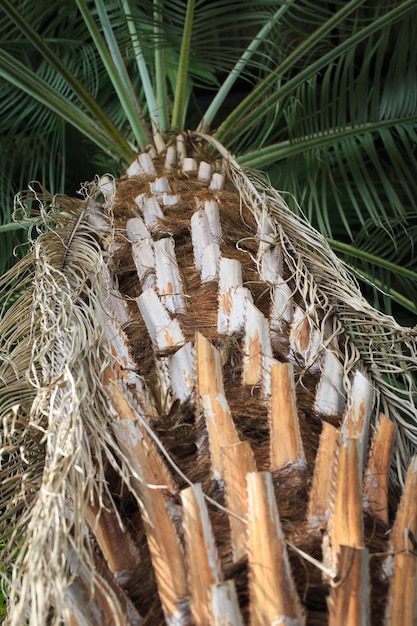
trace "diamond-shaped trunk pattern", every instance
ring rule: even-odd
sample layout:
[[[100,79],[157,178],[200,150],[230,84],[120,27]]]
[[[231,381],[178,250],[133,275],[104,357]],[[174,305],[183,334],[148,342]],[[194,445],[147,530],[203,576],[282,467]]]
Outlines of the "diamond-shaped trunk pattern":
[[[120,529],[113,513],[91,506],[88,522],[96,538],[103,579],[115,589],[120,602],[112,617],[124,612],[126,624],[267,625],[329,624],[336,626],[395,624],[412,626],[415,607],[416,462],[411,464],[401,502],[388,480],[395,427],[385,415],[376,415],[372,383],[360,361],[350,376],[350,389],[346,391],[343,360],[348,338],[334,331],[338,321],[324,311],[321,328],[311,320],[300,285],[279,246],[271,217],[245,205],[222,163],[209,164],[195,157],[178,159],[170,147],[167,162],[143,153],[116,185],[112,211],[116,236],[102,238],[111,287],[107,303],[107,332],[114,361],[103,377],[115,411],[114,436],[134,471],[131,484],[141,503],[140,508],[109,469],[108,475],[125,529]],[[98,614],[110,615],[106,597],[98,592],[94,598]],[[93,623],[80,606],[71,615],[75,624]]]

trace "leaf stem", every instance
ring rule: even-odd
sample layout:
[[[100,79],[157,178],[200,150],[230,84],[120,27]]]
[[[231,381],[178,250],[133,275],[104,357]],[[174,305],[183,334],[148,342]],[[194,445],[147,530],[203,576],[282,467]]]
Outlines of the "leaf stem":
[[[136,140],[141,150],[144,150],[150,141],[149,133],[144,122],[142,122],[142,114],[139,106],[118,47],[105,7],[102,0],[95,0],[96,6],[106,39],[108,47],[108,49],[93,19],[91,11],[88,7],[85,0],[76,0],[79,9],[86,25],[95,44],[124,111]]]
[[[328,144],[336,143],[350,137],[354,137],[361,134],[376,132],[384,128],[416,123],[417,119],[417,114],[401,118],[380,120],[373,122],[368,122],[343,128],[334,127],[331,129],[313,136],[306,136],[273,144],[247,153],[236,158],[240,165],[244,165],[251,168],[262,168],[274,162],[287,158],[314,148],[319,148]]]
[[[160,125],[158,109],[153,88],[146,63],[143,54],[141,45],[128,0],[122,0],[122,5],[126,18],[126,20],[134,51],[138,68],[148,107],[153,129],[155,131],[160,129]]]
[[[404,267],[398,265],[381,257],[372,254],[346,243],[336,241],[330,238],[326,238],[326,240],[333,249],[352,257],[362,259],[380,267],[382,267],[397,275],[407,278],[417,283],[417,273]]]
[[[19,221],[17,222],[11,222],[4,224],[0,224],[0,233],[6,233],[14,231],[19,230],[25,229],[31,226],[33,226],[33,222],[29,221]]]
[[[279,8],[273,16],[261,29],[238,60],[228,76],[217,92],[215,96],[202,118],[197,129],[198,131],[207,132],[214,118],[234,84],[239,77],[241,73],[253,54],[264,41],[268,33],[296,0],[292,0]]]
[[[195,0],[188,0],[180,53],[178,68],[177,80],[171,126],[172,130],[183,130],[185,117],[186,103],[188,71],[191,39],[194,13],[195,4]]]
[[[384,286],[383,282],[377,278],[372,274],[366,272],[361,269],[357,274],[360,279],[362,274],[363,279],[378,290],[389,297],[395,302],[415,315],[417,315],[417,308],[415,303],[393,288]]]
[[[156,90],[156,99],[159,110],[160,122],[160,131],[163,132],[167,131],[169,127],[168,112],[168,98],[166,78],[166,59],[165,50],[162,46],[161,41],[162,25],[163,17],[161,0],[154,0],[154,28],[155,48],[154,52],[155,64]]]

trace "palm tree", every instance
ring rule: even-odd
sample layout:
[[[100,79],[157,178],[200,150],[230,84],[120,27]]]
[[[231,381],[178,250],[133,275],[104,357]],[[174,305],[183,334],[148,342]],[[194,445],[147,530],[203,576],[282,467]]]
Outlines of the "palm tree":
[[[350,209],[367,234],[384,230],[396,241],[399,221],[414,211],[415,86],[412,71],[399,75],[398,68],[415,62],[415,3],[330,2],[319,8],[301,0],[234,7],[233,3],[174,3],[84,2],[57,7],[4,1],[9,44],[0,57],[0,74],[12,84],[9,97],[20,115],[29,95],[42,105],[42,122],[56,142],[65,120],[127,170],[116,179],[108,174],[82,186],[80,200],[49,193],[34,183],[16,198],[16,219],[30,229],[31,251],[3,276],[1,336],[2,494],[3,577],[8,585],[8,624],[171,624],[362,623],[411,624],[414,616],[415,547],[416,415],[415,398],[416,332],[371,307],[327,241],[297,209],[291,210],[270,182],[278,174],[329,239],[334,234],[329,207],[336,206],[345,234],[354,238]],[[412,308],[400,289],[410,288],[413,272],[332,237],[332,245],[369,264],[355,267],[364,275],[371,264],[396,271],[396,285],[389,292]],[[198,122],[190,126],[198,84],[215,82],[213,68],[232,69]],[[244,50],[203,41],[208,22],[230,37],[232,21],[251,37]],[[222,115],[226,94],[242,75],[251,85],[236,107]],[[246,168],[269,166],[270,180]],[[24,134],[17,122],[12,126],[17,148]],[[362,93],[371,76],[373,86],[367,99]],[[392,48],[392,32],[401,45]]]

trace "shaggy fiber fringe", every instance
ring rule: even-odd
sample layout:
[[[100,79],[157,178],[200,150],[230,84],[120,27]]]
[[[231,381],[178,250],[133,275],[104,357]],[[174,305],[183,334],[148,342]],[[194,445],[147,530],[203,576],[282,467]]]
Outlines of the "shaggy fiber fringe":
[[[46,229],[33,243],[32,252],[2,278],[1,288],[6,292],[5,303],[11,296],[6,290],[11,283],[22,295],[4,313],[1,324],[0,404],[2,417],[1,462],[0,534],[8,540],[2,551],[2,577],[9,571],[9,626],[21,626],[27,617],[29,625],[58,624],[65,607],[64,599],[81,569],[96,571],[91,546],[86,539],[85,513],[87,502],[95,500],[101,502],[104,492],[109,496],[103,469],[108,461],[120,472],[120,455],[115,459],[115,445],[109,434],[111,407],[102,389],[101,376],[109,357],[103,331],[103,302],[107,289],[101,251],[86,217],[93,197],[89,194],[83,203],[64,198],[51,198],[32,189],[26,198],[18,197],[18,203],[37,204],[39,216],[32,216],[38,229],[44,221]],[[55,607],[54,615],[49,615],[51,598]],[[102,193],[102,189],[91,187],[90,193]],[[126,470],[125,481],[130,481]]]

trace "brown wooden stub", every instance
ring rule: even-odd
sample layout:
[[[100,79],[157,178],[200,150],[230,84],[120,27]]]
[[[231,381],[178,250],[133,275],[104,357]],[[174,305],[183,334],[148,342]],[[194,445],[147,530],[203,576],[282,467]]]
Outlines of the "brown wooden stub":
[[[148,445],[138,431],[134,422],[129,420],[118,421],[114,426],[114,431],[122,452],[129,458],[131,465],[140,479],[132,478],[132,483],[142,503],[148,544],[162,606],[168,625],[176,618],[180,624],[185,622],[187,611],[185,603],[188,593],[184,556],[172,517],[169,509],[173,508],[166,490],[165,473],[160,472],[161,457],[154,451],[152,445]]]
[[[256,328],[253,334],[248,341],[248,348],[247,359],[244,364],[246,365],[244,379],[245,384],[252,385],[256,385],[261,381],[262,371],[262,344],[260,339],[258,330]]]
[[[246,305],[245,333],[244,338],[243,375],[243,383],[247,385],[262,385],[264,393],[267,397],[270,393],[270,371],[272,356],[268,320],[257,307],[248,301]]]
[[[390,544],[393,551],[402,550],[416,550],[412,540],[408,535],[410,532],[412,537],[416,537],[417,529],[417,455],[412,458],[408,469],[404,489],[392,531]]]
[[[393,555],[389,557],[385,568],[392,574],[390,578],[390,585],[384,621],[385,626],[414,626],[417,614],[417,543],[416,539],[417,529],[417,456],[414,456],[409,466],[403,494],[392,531],[390,545]]]
[[[116,514],[111,510],[104,507],[100,508],[89,501],[86,511],[86,517],[91,530],[102,552],[108,566],[110,570],[114,575],[119,584],[123,585],[131,580],[135,565],[140,558],[139,551],[131,536],[126,530],[122,528]]]
[[[393,422],[383,414],[381,413],[373,439],[370,455],[365,474],[365,479],[364,483],[365,495],[364,499],[367,507],[375,516],[388,524],[388,489],[390,465],[395,433],[395,426]]]
[[[220,356],[217,349],[200,333],[196,333],[195,345],[196,357],[197,391],[197,395],[200,396],[207,394],[216,393],[224,394],[221,363]]]
[[[341,441],[339,445],[333,496],[329,527],[331,544],[334,557],[338,554],[342,545],[360,548],[364,547],[364,536],[362,502],[362,475],[360,469],[360,447],[358,439],[347,439]]]
[[[339,546],[338,579],[331,588],[329,602],[329,621],[328,626],[369,626],[369,565],[368,550],[363,548],[347,546]]]
[[[274,362],[271,368],[271,392],[269,418],[270,422],[270,455],[271,469],[278,469],[289,463],[305,464],[305,459],[298,421],[295,390],[294,371],[291,363]]]
[[[293,624],[305,624],[301,607],[292,577],[288,557],[277,508],[271,474],[267,472],[255,472],[247,474],[248,496],[248,544],[250,611],[250,626],[263,626],[285,620],[294,620]]]
[[[320,442],[316,458],[312,482],[310,490],[308,510],[308,519],[310,527],[315,528],[326,528],[330,509],[330,500],[336,455],[339,436],[339,430],[327,422],[323,422]]]
[[[231,535],[234,559],[237,560],[246,554],[246,533],[247,527],[246,522],[248,502],[246,488],[246,476],[248,472],[254,472],[257,470],[253,452],[249,442],[238,442],[240,443],[231,444],[224,446],[225,475],[225,487],[227,508],[241,519],[238,519],[234,516],[229,516],[229,522],[231,531]]]
[[[215,541],[201,485],[197,483],[181,492],[181,499],[183,507],[183,521],[188,577],[191,595],[191,612],[193,623],[197,626],[208,626],[209,622],[208,590],[210,584],[222,582],[222,574]]]
[[[373,391],[370,381],[359,371],[355,371],[353,379],[352,386],[346,412],[342,426],[342,432],[344,437],[349,438],[357,438],[360,444],[361,452],[359,459],[362,471],[367,449],[369,426],[371,411]]]
[[[200,396],[201,405],[206,421],[209,438],[211,461],[211,467],[214,479],[225,479],[224,462],[224,450],[225,446],[236,444],[241,442],[237,432],[225,397],[220,394],[207,394]]]
[[[416,592],[417,582],[417,557],[415,553],[407,552],[395,554],[393,568],[393,573],[390,580],[390,588],[386,606],[384,621],[384,626],[415,626],[416,622],[417,604]]]
[[[104,624],[111,624],[118,623],[124,626],[141,626],[142,619],[126,596],[119,591],[119,598],[112,593],[112,589],[110,585],[95,573],[95,584],[92,585],[90,580],[78,578],[73,581],[67,595],[67,603],[70,608],[69,619],[70,626],[101,626]],[[92,592],[94,595],[94,603],[90,602]]]

